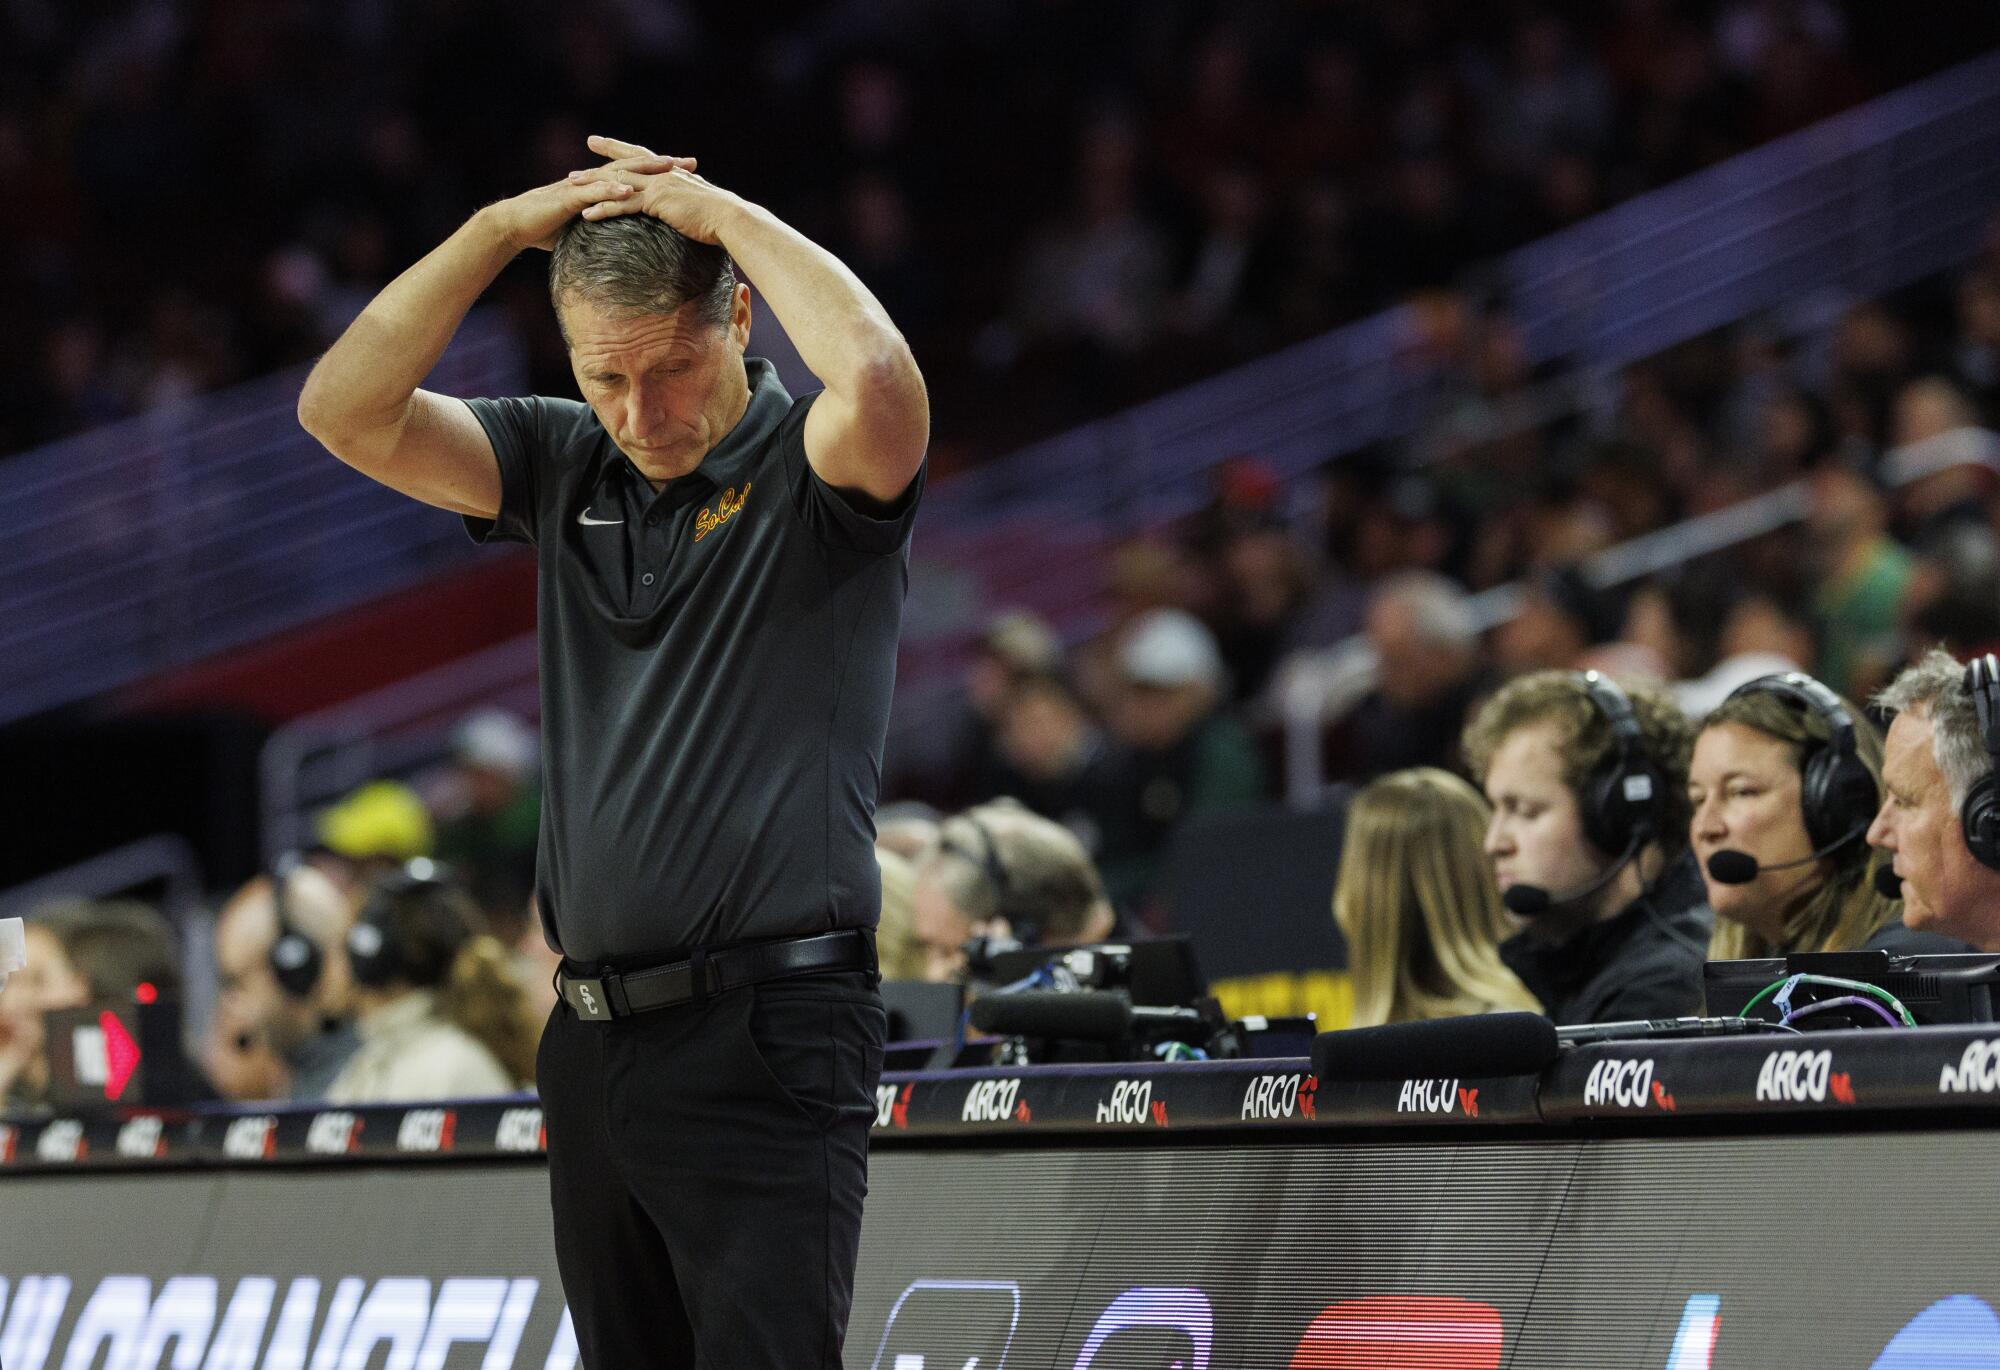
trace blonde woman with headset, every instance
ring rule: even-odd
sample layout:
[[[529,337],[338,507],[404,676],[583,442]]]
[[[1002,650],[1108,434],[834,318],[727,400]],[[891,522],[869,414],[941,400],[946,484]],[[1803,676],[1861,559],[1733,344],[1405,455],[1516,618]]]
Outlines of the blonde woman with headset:
[[[1490,813],[1485,800],[1469,783],[1441,769],[1422,767],[1390,773],[1366,785],[1350,804],[1333,904],[1334,916],[1348,943],[1350,972],[1355,989],[1354,1026],[1368,1026],[1513,1009],[1540,1012],[1542,1007],[1500,959],[1497,944],[1516,930],[1502,905],[1482,844]]]
[[[1876,888],[1876,872],[1885,863],[1864,839],[1882,800],[1883,734],[1869,718],[1815,678],[1795,672],[1760,677],[1739,687],[1707,716],[1697,737],[1689,774],[1690,840],[1717,916],[1710,960],[1768,957],[1800,952],[1883,950],[1898,954],[1931,954],[1966,950],[1947,938],[1904,928],[1900,901]]]

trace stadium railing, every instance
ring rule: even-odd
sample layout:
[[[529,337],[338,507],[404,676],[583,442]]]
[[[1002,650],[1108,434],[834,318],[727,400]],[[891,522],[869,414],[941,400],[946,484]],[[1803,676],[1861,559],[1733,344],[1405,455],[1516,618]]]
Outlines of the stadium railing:
[[[0,465],[0,724],[92,696],[297,626],[465,563],[479,554],[454,520],[360,477],[327,455],[296,421],[295,406],[304,371],[296,369],[186,401],[5,459]],[[525,382],[521,348],[498,314],[475,312],[426,384],[452,394],[517,393]]]

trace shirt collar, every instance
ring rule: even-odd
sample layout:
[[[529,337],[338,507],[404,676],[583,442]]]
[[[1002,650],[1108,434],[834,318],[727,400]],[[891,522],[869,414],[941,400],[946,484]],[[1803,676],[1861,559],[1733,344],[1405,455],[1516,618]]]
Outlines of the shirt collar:
[[[706,454],[691,475],[702,477],[717,488],[737,483],[792,407],[792,399],[770,362],[761,358],[745,358],[745,367],[751,395],[741,420]],[[632,465],[606,431],[601,441],[597,474],[599,479],[621,463]]]
[[[398,1035],[417,1026],[433,1015],[436,995],[426,990],[414,990],[395,1000],[361,1016],[356,1023],[359,1035],[364,1040],[377,1040],[386,1036]]]

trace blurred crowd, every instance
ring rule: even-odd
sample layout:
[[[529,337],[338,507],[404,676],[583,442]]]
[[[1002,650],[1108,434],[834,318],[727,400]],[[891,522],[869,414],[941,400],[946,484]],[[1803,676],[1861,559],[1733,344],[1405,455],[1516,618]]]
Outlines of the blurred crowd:
[[[692,0],[308,5],[119,0],[79,7],[21,0],[0,7],[0,452],[11,451],[313,356],[389,280],[481,203],[563,175],[582,160],[586,133],[609,132],[701,157],[703,172],[762,201],[849,261],[914,339],[937,403],[939,457],[1002,450],[1027,436],[1328,328],[1455,275],[1474,262],[1945,65],[1990,42],[1993,15],[1961,4],[1893,12],[1827,0],[1299,4],[900,3],[810,0],[754,9]],[[568,394],[572,383],[533,268],[523,265],[497,291],[531,341],[538,389]]]
[[[192,946],[160,910],[135,900],[69,900],[28,911],[28,965],[0,988],[0,1111],[43,1111],[64,1097],[52,1071],[50,1015],[70,1010],[154,1006],[208,1026],[182,1059],[151,1063],[154,1085],[190,1098],[240,1101],[323,1100],[350,1104],[492,1096],[533,1088],[536,1047],[555,996],[551,981],[558,958],[545,946],[531,903],[539,808],[537,744],[532,726],[504,712],[489,709],[468,717],[455,728],[448,758],[408,783],[384,779],[363,786],[316,814],[310,847],[284,856],[219,902],[209,944]],[[195,984],[213,977],[213,1003],[189,1003]]]
[[[1329,912],[1347,941],[1357,1023],[1538,1006],[1561,1021],[1669,1016],[1698,1009],[1701,961],[1802,949],[2000,947],[1978,910],[2000,908],[2000,873],[1967,855],[1960,812],[1987,771],[1957,663],[2000,642],[2000,242],[1999,233],[1964,268],[1890,297],[1846,302],[1817,329],[1755,319],[1627,368],[1572,405],[1542,405],[1504,309],[1441,293],[1422,302],[1436,341],[1432,423],[1404,442],[1334,459],[1307,490],[1289,489],[1252,456],[1221,462],[1205,508],[1112,552],[1102,630],[1074,642],[1030,612],[1003,613],[977,638],[949,766],[906,785],[878,815],[885,976],[978,984],[1000,950],[1062,947],[1169,928],[1163,885],[1177,836],[1206,814],[1252,810],[1279,798],[1287,723],[1305,717],[1347,833]],[[189,986],[185,954],[212,960],[220,991],[184,1067],[192,1091],[234,1100],[376,1101],[490,1095],[529,1087],[554,964],[531,907],[539,802],[536,734],[526,720],[486,711],[457,726],[444,764],[412,779],[368,784],[316,816],[310,849],[251,880],[221,903],[212,945],[187,948],[161,913],[133,901],[69,902],[36,911],[28,923],[29,963],[0,993],[0,1102],[12,1110],[50,1106],[49,1015],[94,1005],[174,1000]],[[1626,539],[1784,488],[1803,517],[1625,584],[1592,575],[1589,558]],[[1661,798],[1639,837],[1597,811],[1616,734],[1576,671],[1595,668],[1624,683]],[[1851,717],[1838,727],[1827,710],[1733,692],[1774,672],[1810,672]],[[1848,793],[1836,809],[1805,800],[1814,759],[1851,734]],[[1806,874],[1721,881],[1708,862],[1727,850]],[[1524,922],[1501,901],[1516,885],[1542,889],[1557,909]],[[1515,583],[1506,612],[1483,611],[1476,593]],[[1897,740],[1917,728],[1955,731],[1950,745]]]
[[[1319,780],[1352,788],[1346,865],[1328,901],[1351,949],[1361,1022],[1539,1005],[1561,1019],[1672,1013],[1702,955],[1866,944],[1924,922],[1965,935],[1909,885],[1893,900],[1868,883],[1888,850],[1905,882],[1937,866],[1892,825],[1800,881],[1731,893],[1695,863],[1735,839],[1716,748],[1773,739],[1765,764],[1793,787],[1836,732],[1729,699],[1768,672],[1807,671],[1848,702],[1885,696],[1897,718],[1958,719],[1934,644],[1960,659],[2000,642],[2000,228],[1966,268],[1884,299],[1802,302],[1598,378],[1537,374],[1507,307],[1460,282],[1465,266],[1967,55],[1986,35],[1831,0],[1304,4],[793,4],[763,11],[678,0],[257,6],[135,0],[72,8],[17,0],[0,17],[0,454],[314,356],[380,287],[482,201],[565,174],[597,130],[689,152],[844,256],[912,336],[934,390],[939,458],[993,450],[1409,298],[1430,372],[1424,424],[1407,438],[1334,458],[1308,487],[1289,486],[1250,453],[1220,463],[1206,508],[1112,551],[1102,622],[1083,638],[1023,611],[987,624],[966,668],[963,716],[945,765],[907,777],[879,815],[883,969],[890,978],[976,981],[995,947],[1072,945],[1165,927],[1162,878],[1177,835],[1202,816],[1276,801],[1304,717]],[[528,1089],[553,966],[531,906],[539,801],[533,727],[497,712],[467,719],[435,773],[366,786],[317,817],[313,841],[221,902],[212,945],[188,949],[160,912],[131,901],[64,902],[30,917],[28,966],[0,992],[0,1106],[49,1106],[48,1014],[181,996],[190,953],[212,960],[220,991],[187,1068],[214,1097],[369,1102]],[[1608,585],[1590,559],[1628,539],[1795,484],[1804,518],[1642,579]],[[1626,682],[1663,794],[1615,870],[1622,834],[1585,791],[1615,746],[1607,708],[1570,673],[1593,667]],[[519,268],[495,292],[530,341],[536,389],[568,394],[571,383],[536,272]],[[1605,886],[1530,937],[1500,903],[1509,884],[1573,885],[1605,870]],[[1876,800],[1898,752],[1851,702]],[[1513,828],[1535,793],[1569,814],[1559,842]],[[1789,856],[1823,821],[1805,811],[1793,833],[1732,821]],[[1417,845],[1452,857],[1392,881]],[[1524,770],[1524,733],[1556,769]],[[1516,584],[1505,613],[1478,594]]]
[[[958,740],[941,763],[903,778],[902,793],[946,811],[1004,796],[1071,828],[1097,863],[1119,913],[1146,921],[1157,911],[1157,875],[1176,826],[1197,813],[1279,799],[1300,718],[1317,734],[1312,781],[1357,783],[1418,765],[1469,774],[1459,735],[1471,712],[1505,682],[1540,669],[1593,668],[1666,682],[1688,715],[1699,719],[1742,681],[1774,670],[1809,670],[1846,697],[1865,700],[1920,651],[1938,644],[1963,657],[2000,641],[2000,225],[1977,261],[1889,298],[1846,301],[1814,329],[1755,319],[1626,368],[1548,415],[1505,312],[1446,294],[1428,302],[1439,344],[1432,423],[1405,441],[1333,458],[1309,489],[1291,489],[1250,455],[1219,464],[1210,502],[1186,521],[1111,548],[1106,563],[1107,627],[1075,641],[1024,611],[995,618],[972,649]],[[1636,537],[1779,490],[1791,490],[1801,516],[1650,575],[1609,585],[1590,570],[1592,557]],[[1477,594],[1512,583],[1519,593],[1504,614]]]

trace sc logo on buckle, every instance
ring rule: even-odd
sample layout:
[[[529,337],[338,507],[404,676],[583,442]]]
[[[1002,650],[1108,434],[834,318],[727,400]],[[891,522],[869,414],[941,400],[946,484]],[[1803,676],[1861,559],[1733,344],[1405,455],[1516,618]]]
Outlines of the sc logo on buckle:
[[[607,1021],[613,1017],[601,979],[564,979],[565,999],[580,1016],[586,1020]]]

